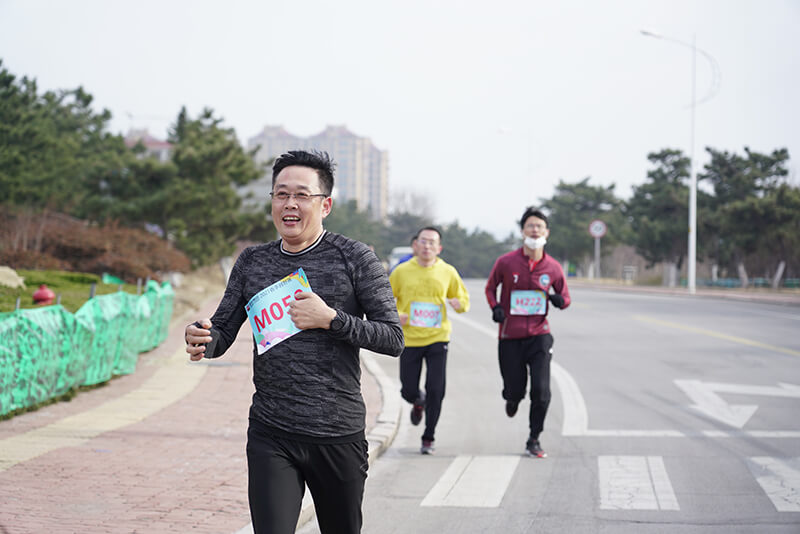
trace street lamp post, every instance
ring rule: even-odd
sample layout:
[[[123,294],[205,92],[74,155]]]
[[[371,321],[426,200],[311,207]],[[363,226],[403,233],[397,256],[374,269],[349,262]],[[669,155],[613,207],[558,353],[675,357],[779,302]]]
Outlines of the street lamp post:
[[[695,155],[695,112],[698,102],[696,98],[696,59],[698,51],[708,59],[712,67],[713,77],[712,88],[709,93],[701,102],[709,99],[715,94],[718,81],[718,68],[715,60],[710,54],[696,47],[694,34],[690,44],[679,40],[664,36],[648,30],[640,30],[643,35],[672,42],[684,46],[689,47],[692,51],[691,102],[690,137],[690,187],[688,214],[688,254],[687,277],[687,287],[690,294],[696,294],[696,261],[697,239],[697,181]]]

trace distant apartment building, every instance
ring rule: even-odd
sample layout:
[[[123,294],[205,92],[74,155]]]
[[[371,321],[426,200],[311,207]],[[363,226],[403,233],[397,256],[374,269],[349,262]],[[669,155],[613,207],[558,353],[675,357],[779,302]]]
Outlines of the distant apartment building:
[[[166,141],[161,140],[151,136],[146,129],[141,129],[137,130],[133,129],[128,132],[124,139],[125,145],[131,148],[140,143],[144,146],[145,150],[143,154],[146,157],[153,157],[163,163],[170,159],[172,148],[172,144]]]
[[[344,126],[329,126],[319,134],[308,137],[299,137],[288,132],[281,126],[265,126],[263,131],[248,140],[248,149],[260,148],[255,156],[257,163],[265,163],[287,151],[299,149],[313,149],[327,151],[336,162],[334,196],[337,202],[355,200],[359,210],[367,210],[374,220],[384,220],[388,213],[388,152],[375,147],[369,138],[356,135]],[[271,186],[271,172],[266,178],[246,187],[242,191],[252,193],[253,199],[267,199]]]

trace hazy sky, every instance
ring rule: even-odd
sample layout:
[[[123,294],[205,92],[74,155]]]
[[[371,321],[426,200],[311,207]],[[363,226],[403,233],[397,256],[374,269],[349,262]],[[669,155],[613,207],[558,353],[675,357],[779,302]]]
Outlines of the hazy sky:
[[[788,147],[793,184],[800,182],[800,1],[788,0],[651,1],[639,0],[507,1],[366,0],[262,1],[82,1],[0,0],[0,58],[11,73],[37,78],[40,89],[70,89],[81,85],[94,96],[97,107],[112,111],[114,132],[144,127],[162,138],[184,104],[193,117],[209,106],[235,130],[243,145],[266,124],[281,125],[296,135],[313,135],[330,125],[344,125],[390,153],[390,188],[411,190],[433,199],[438,223],[457,221],[468,229],[483,228],[502,238],[512,231],[525,206],[551,196],[558,181],[575,182],[589,176],[593,185],[616,185],[617,195],[628,198],[632,185],[643,183],[648,169],[647,153],[670,147],[690,152],[692,47],[641,35],[642,28],[697,46],[715,58],[719,74],[716,92],[711,61],[697,54],[697,100],[714,95],[696,107],[695,134],[699,165],[707,162],[704,146],[743,154],[744,145],[761,152]]]

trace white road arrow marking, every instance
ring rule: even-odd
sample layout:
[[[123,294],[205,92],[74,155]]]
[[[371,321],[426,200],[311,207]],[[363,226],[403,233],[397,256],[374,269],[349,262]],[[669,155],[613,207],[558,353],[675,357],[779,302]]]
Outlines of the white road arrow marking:
[[[778,387],[772,386],[758,386],[737,384],[715,383],[705,383],[715,391],[721,393],[729,393],[751,395],[757,395],[779,397],[789,397],[800,398],[800,386],[786,383],[778,383]]]
[[[760,386],[706,382],[698,380],[674,380],[675,384],[695,403],[691,407],[701,413],[731,426],[741,429],[758,409],[758,405],[739,405],[729,404],[717,393],[725,393],[800,398],[800,386],[782,383],[777,386]]]
[[[741,429],[757,409],[757,405],[743,406],[729,405],[716,393],[727,393],[787,397],[800,397],[800,386],[781,383],[776,387],[703,382],[696,380],[676,380],[675,382],[695,403],[695,407],[698,411],[732,426]],[[686,437],[686,433],[676,430],[654,430],[632,429],[627,430],[597,429],[590,429],[587,406],[577,382],[565,368],[554,361],[551,364],[551,377],[559,390],[563,405],[563,420],[562,435],[572,437],[584,436],[595,437],[651,438],[656,437]],[[700,435],[717,438],[731,438],[741,435],[770,439],[795,439],[800,437],[800,431],[795,430],[771,431],[758,430],[739,433],[714,429],[699,431]],[[474,331],[480,332],[492,339],[496,339],[497,330],[461,316],[453,314],[448,317],[454,322],[459,322],[469,326]]]

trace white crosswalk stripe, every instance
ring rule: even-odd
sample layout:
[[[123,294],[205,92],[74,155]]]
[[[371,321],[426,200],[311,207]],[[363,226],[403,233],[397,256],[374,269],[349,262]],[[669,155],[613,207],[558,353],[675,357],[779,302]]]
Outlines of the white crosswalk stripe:
[[[748,462],[748,467],[766,494],[779,512],[800,512],[800,458],[783,459],[768,457],[751,457]]]
[[[520,460],[520,456],[457,456],[440,479],[429,492],[422,502],[420,506],[488,507],[498,507],[503,497]]]
[[[679,510],[679,506],[661,456],[599,456],[598,462],[601,509],[620,510]]]

